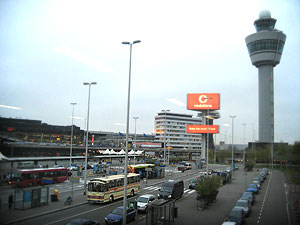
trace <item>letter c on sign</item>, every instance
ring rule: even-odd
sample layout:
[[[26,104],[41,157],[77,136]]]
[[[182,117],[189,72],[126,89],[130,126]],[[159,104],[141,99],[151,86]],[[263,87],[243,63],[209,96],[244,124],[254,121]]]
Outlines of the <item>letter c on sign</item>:
[[[205,95],[200,95],[199,98],[199,102],[202,103],[206,103],[207,101],[207,96]]]

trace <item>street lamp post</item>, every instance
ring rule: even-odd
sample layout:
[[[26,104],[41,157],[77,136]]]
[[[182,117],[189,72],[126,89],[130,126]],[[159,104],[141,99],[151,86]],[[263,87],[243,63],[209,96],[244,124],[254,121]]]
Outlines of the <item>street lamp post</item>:
[[[134,166],[135,164],[135,157],[136,143],[136,120],[140,118],[138,117],[133,117],[133,118],[135,121],[135,137],[134,150]]]
[[[85,153],[85,165],[84,182],[84,195],[86,195],[87,176],[87,163],[88,147],[88,138],[89,122],[89,117],[90,101],[90,93],[91,85],[95,85],[98,83],[94,82],[88,83],[89,82],[84,82],[83,85],[87,85],[89,86],[88,103],[87,120],[87,124],[86,128],[87,128],[86,132],[86,136]]]
[[[244,140],[243,141],[244,145],[246,144],[245,139],[245,130],[246,124],[242,124],[244,128]],[[246,162],[246,160],[245,162],[246,158],[245,156],[246,156],[245,148],[246,149],[244,146],[244,157],[243,156],[244,163],[244,167]]]
[[[127,203],[127,184],[128,166],[128,143],[129,125],[129,120],[130,102],[130,94],[131,76],[131,65],[132,49],[132,45],[141,42],[140,40],[136,40],[131,43],[129,42],[122,42],[122,44],[130,45],[130,52],[129,69],[129,73],[128,92],[127,111],[126,133],[126,145],[125,162],[125,166],[124,184],[124,190],[123,209],[123,215],[122,224],[125,225],[126,225],[126,221],[127,209],[126,211]]]
[[[70,153],[70,169],[71,171],[72,159],[72,152],[73,138],[73,126],[74,112],[74,106],[78,103],[70,103],[72,106],[72,121],[71,134],[71,138]]]
[[[209,118],[208,120],[209,114],[209,108],[207,111],[208,111],[207,115],[208,114],[206,118],[208,124],[207,131],[207,150],[206,148],[207,152],[207,164],[206,171],[208,176],[209,159]]]
[[[246,150],[245,152],[246,147],[244,146],[244,157],[243,156],[244,165],[245,179],[245,185],[247,189],[247,178],[246,163]],[[244,140],[243,141],[244,145],[245,145],[245,130],[246,124],[242,124],[244,128]]]
[[[165,117],[164,120],[165,118],[164,127],[164,165],[166,165],[166,135],[167,123],[166,119],[167,121],[167,117],[166,113],[171,111],[169,110],[163,110],[161,111],[165,113]]]
[[[231,145],[232,151],[232,170],[233,168],[234,163],[233,160],[233,150],[234,136],[234,118],[237,116],[230,116],[232,119],[232,147]]]

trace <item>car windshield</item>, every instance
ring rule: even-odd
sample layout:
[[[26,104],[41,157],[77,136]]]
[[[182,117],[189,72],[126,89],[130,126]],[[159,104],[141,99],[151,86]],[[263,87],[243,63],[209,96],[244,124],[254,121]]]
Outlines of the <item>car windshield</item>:
[[[257,188],[255,184],[251,184],[247,187],[252,188]]]
[[[246,202],[238,201],[236,204],[236,206],[241,207],[247,207],[248,206]]]
[[[170,192],[168,193],[172,192],[172,187],[170,186],[162,186],[161,188],[161,192]]]
[[[123,215],[123,209],[121,208],[117,208],[113,210],[112,213],[113,214],[119,215]]]
[[[250,193],[245,192],[244,194],[243,192],[243,197],[247,197],[248,198],[252,197],[252,194]]]
[[[241,216],[241,211],[231,211],[229,215],[229,218],[240,218]]]
[[[148,202],[148,198],[144,197],[139,197],[139,199],[138,197],[136,201],[138,202],[147,203]]]

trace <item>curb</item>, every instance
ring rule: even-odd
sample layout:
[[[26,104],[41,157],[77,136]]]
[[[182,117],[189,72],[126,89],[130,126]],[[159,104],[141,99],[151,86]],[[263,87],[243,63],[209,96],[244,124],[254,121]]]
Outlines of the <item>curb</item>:
[[[76,207],[86,204],[88,204],[88,202],[82,202],[80,203],[79,203],[72,205],[56,209],[48,211],[42,212],[38,214],[36,214],[26,217],[18,219],[11,221],[9,221],[5,223],[2,224],[4,225],[8,225],[20,222],[31,219],[37,217],[45,215],[54,213],[60,211],[65,210]]]

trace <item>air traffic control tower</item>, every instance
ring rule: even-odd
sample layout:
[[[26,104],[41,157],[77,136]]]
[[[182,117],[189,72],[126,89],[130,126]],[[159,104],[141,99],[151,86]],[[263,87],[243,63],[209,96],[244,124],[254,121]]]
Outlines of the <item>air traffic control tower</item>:
[[[273,67],[280,63],[280,61],[286,39],[286,35],[281,31],[275,29],[276,19],[272,18],[270,11],[264,10],[259,15],[259,19],[255,20],[254,25],[256,29],[256,32],[246,37],[246,43],[252,64],[258,68],[259,102],[259,142],[270,143],[274,142],[274,96],[273,73]]]

